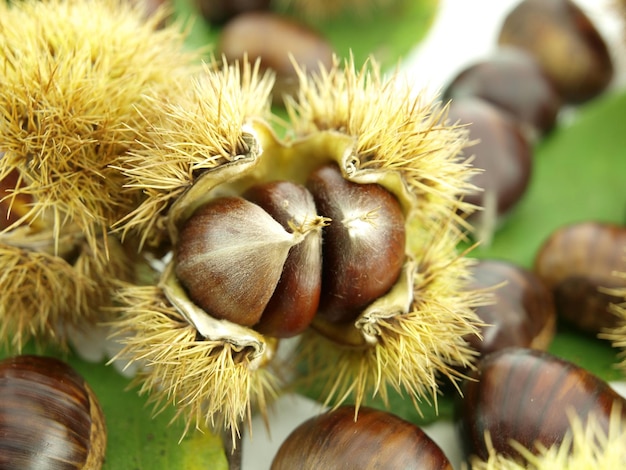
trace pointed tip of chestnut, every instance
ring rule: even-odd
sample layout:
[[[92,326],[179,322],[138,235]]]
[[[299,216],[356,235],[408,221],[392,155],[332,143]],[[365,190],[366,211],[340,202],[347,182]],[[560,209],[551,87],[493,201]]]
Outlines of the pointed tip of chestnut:
[[[258,323],[254,328],[261,333],[280,338],[291,337],[301,333],[310,325],[318,309],[321,290],[322,252],[322,218],[318,215],[312,194],[303,186],[292,182],[280,180],[256,185],[250,188],[242,196],[263,208],[288,231],[302,231],[306,237],[289,251],[279,282]]]
[[[279,281],[284,264],[290,249],[295,243],[293,235],[289,233],[265,211],[257,205],[238,197],[224,197],[213,200],[196,211],[182,226],[176,251],[176,275],[189,294],[190,299],[212,316],[246,326],[252,326],[258,322]]]

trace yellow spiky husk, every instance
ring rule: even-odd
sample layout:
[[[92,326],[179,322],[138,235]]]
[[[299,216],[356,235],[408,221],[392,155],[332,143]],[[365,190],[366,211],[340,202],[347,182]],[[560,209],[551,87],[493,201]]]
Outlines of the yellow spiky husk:
[[[379,170],[387,176],[387,185],[400,185],[409,228],[407,246],[408,266],[416,266],[410,277],[414,299],[408,312],[379,320],[373,327],[377,332],[376,347],[353,349],[326,346],[320,336],[308,335],[303,348],[328,360],[314,372],[329,380],[329,397],[354,394],[357,398],[371,392],[386,397],[388,386],[408,393],[412,400],[436,399],[437,375],[455,376],[455,366],[468,366],[474,355],[462,336],[476,333],[479,322],[471,308],[484,300],[481,295],[465,290],[470,261],[455,250],[465,231],[458,211],[468,208],[459,198],[472,188],[467,182],[473,170],[459,155],[466,142],[466,130],[445,123],[445,109],[410,94],[398,75],[383,81],[376,64],[368,63],[358,72],[351,61],[341,64],[336,60],[333,69],[311,79],[302,74],[300,101],[290,101],[287,108],[294,123],[294,133],[282,144],[258,118],[269,118],[271,78],[244,61],[241,65],[208,66],[181,100],[164,105],[162,119],[154,122],[147,135],[145,148],[135,150],[120,159],[120,170],[127,178],[129,186],[142,190],[144,201],[118,225],[125,234],[138,233],[143,243],[153,247],[176,241],[177,227],[197,199],[229,194],[256,179],[281,178],[301,180],[324,160],[334,160],[355,170],[355,177],[369,178]],[[261,370],[247,377],[250,368],[231,350],[228,341],[197,341],[196,331],[157,286],[127,289],[120,299],[122,317],[113,327],[126,345],[122,355],[132,361],[149,360],[145,374],[135,382],[160,405],[174,404],[186,422],[213,422],[216,416],[227,416],[221,423],[235,429],[252,401],[264,401],[256,396],[266,385],[236,385],[236,408],[224,394],[229,385],[222,380],[252,380],[266,376]],[[193,365],[179,363],[181,354],[196,359]],[[196,381],[191,388],[185,388],[189,370]],[[211,391],[197,396],[196,388]],[[215,367],[227,375],[215,375]]]
[[[595,416],[591,415],[584,424],[576,413],[572,413],[570,420],[571,428],[561,444],[547,448],[540,446],[537,453],[533,453],[519,445],[512,444],[521,455],[524,461],[516,461],[498,454],[493,449],[489,440],[487,441],[490,448],[488,461],[472,461],[471,470],[611,470],[626,467],[626,423],[621,420],[619,406],[613,406],[607,433]]]
[[[98,255],[97,249],[105,247],[97,240],[107,234],[109,226],[136,203],[137,194],[122,190],[123,179],[112,166],[122,154],[136,146],[139,132],[161,111],[161,101],[166,100],[185,82],[199,57],[199,53],[183,51],[185,35],[178,24],[158,29],[165,10],[146,20],[142,6],[123,0],[26,0],[18,2],[0,2],[0,60],[4,67],[0,79],[0,151],[6,152],[0,160],[0,180],[17,168],[26,184],[15,192],[32,195],[36,201],[19,224],[28,224],[45,215],[52,218],[51,226],[57,239],[67,224],[77,225],[84,234],[94,254]]]
[[[250,420],[252,406],[256,406],[264,414],[267,405],[277,394],[279,381],[270,368],[252,366],[248,358],[248,351],[238,349],[235,345],[222,341],[212,341],[199,338],[196,330],[165,298],[157,286],[128,286],[119,292],[120,302],[125,305],[120,318],[115,321],[115,335],[124,346],[117,358],[139,363],[143,368],[130,385],[139,386],[139,393],[149,395],[149,402],[153,403],[157,412],[171,405],[177,410],[174,419],[182,418],[185,423],[185,434],[191,427],[200,428],[207,426],[219,430],[231,430],[234,442],[240,431],[240,425]]]
[[[355,137],[357,165],[360,169],[394,170],[400,173],[417,199],[417,205],[407,225],[407,252],[416,264],[412,304],[408,312],[379,320],[376,344],[368,348],[354,349],[329,342],[320,335],[309,334],[304,337],[302,350],[309,364],[307,371],[328,384],[322,398],[337,405],[351,397],[359,407],[368,394],[380,395],[385,401],[389,387],[412,398],[416,404],[423,399],[436,401],[439,376],[457,379],[457,367],[471,364],[474,354],[463,339],[465,335],[476,334],[479,322],[472,308],[486,301],[483,293],[467,291],[469,259],[459,255],[456,248],[463,235],[462,221],[456,212],[466,208],[459,198],[471,188],[467,182],[471,169],[459,156],[465,143],[465,134],[459,129],[446,126],[445,109],[423,102],[420,96],[413,95],[408,85],[396,74],[384,80],[376,64],[367,64],[357,71],[351,59],[314,77],[300,74],[301,86],[299,96],[287,101],[287,109],[297,136],[325,130],[335,130]]]
[[[439,238],[431,243],[423,253],[421,268],[414,285],[415,299],[409,312],[377,320],[377,342],[369,347],[355,348],[337,343],[313,331],[303,335],[300,345],[300,355],[306,367],[306,382],[326,384],[319,398],[328,406],[338,407],[346,401],[352,401],[357,409],[368,400],[377,396],[387,405],[389,389],[412,400],[418,412],[423,401],[437,408],[437,397],[443,376],[454,384],[464,378],[458,371],[472,367],[476,354],[462,337],[476,333],[478,323],[472,308],[487,302],[484,293],[466,290],[467,270],[472,260],[451,252],[454,238],[441,229],[437,234]]]
[[[71,261],[48,253],[28,250],[0,243],[0,264],[3,268],[0,277],[0,288],[4,294],[0,297],[0,346],[18,354],[30,339],[41,345],[53,345],[63,348],[67,347],[67,327],[76,330],[92,328],[99,322],[110,318],[108,310],[111,306],[113,293],[121,280],[131,280],[134,274],[132,269],[133,261],[124,247],[112,241],[107,249],[111,254],[111,262],[104,264],[98,261],[88,246],[82,246]]]
[[[459,157],[467,143],[466,130],[445,124],[447,109],[433,104],[430,99],[415,93],[399,72],[389,77],[383,77],[378,64],[371,60],[358,70],[352,57],[342,62],[335,57],[333,68],[311,76],[299,69],[300,91],[295,97],[287,99],[286,106],[292,128],[296,135],[307,135],[323,130],[336,130],[356,138],[355,154],[359,157],[358,168],[394,170],[401,174],[410,188],[420,200],[416,217],[424,225],[425,233],[434,233],[442,223],[453,217],[461,224],[461,218],[454,215],[458,209],[471,210],[458,199],[473,189],[467,181],[474,170]],[[452,224],[449,229],[457,231]]]
[[[610,341],[612,346],[618,350],[618,361],[616,365],[622,373],[624,375],[626,375],[626,303],[619,304],[611,304],[609,307],[609,311],[613,313],[617,318],[616,325],[610,328],[607,328],[598,334],[598,338]],[[622,297],[626,297],[626,291],[623,289],[614,289],[609,291],[614,295]],[[626,276],[622,272],[620,276]]]
[[[260,73],[258,61],[254,66],[246,60],[241,64],[206,65],[202,73],[196,76],[186,93],[175,102],[163,103],[159,118],[152,121],[142,135],[142,139],[151,143],[133,151],[120,159],[120,169],[127,178],[127,187],[140,189],[145,196],[142,202],[118,224],[123,233],[135,232],[139,234],[142,243],[157,246],[167,239],[166,222],[170,205],[193,184],[196,177],[204,171],[233,162],[248,151],[246,142],[242,139],[242,126],[251,117],[268,117],[270,110],[270,94],[273,82],[272,75]]]

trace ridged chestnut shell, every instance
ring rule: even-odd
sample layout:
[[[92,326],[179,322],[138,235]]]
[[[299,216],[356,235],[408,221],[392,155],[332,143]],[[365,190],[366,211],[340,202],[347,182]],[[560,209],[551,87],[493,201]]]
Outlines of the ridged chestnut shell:
[[[553,292],[558,316],[583,331],[595,334],[606,328],[616,327],[618,319],[609,309],[610,304],[623,302],[623,298],[609,290],[626,288],[626,278],[618,274],[626,272],[626,228],[615,224],[589,221],[563,226],[554,231],[544,242],[537,253],[534,265],[535,272]]]
[[[508,348],[485,356],[479,363],[477,370],[465,384],[458,414],[459,433],[467,455],[475,455],[485,461],[489,455],[484,433],[489,433],[495,452],[518,460],[521,456],[510,444],[512,439],[536,454],[538,443],[547,448],[560,444],[571,427],[570,413],[578,414],[583,424],[592,413],[600,426],[607,434],[612,410],[617,402],[621,406],[622,420],[626,420],[626,401],[605,382],[585,369],[546,352],[524,348]]]
[[[65,362],[49,357],[23,355],[5,359],[0,362],[0,438],[0,468],[25,470],[29,469],[64,470],[79,469],[96,470],[102,467],[106,445],[106,430],[102,410],[94,393],[82,377]]]

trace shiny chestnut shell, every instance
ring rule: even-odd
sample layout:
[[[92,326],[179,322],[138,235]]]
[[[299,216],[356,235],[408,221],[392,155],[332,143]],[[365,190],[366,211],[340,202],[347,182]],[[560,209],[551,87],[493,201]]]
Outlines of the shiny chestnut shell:
[[[0,362],[0,468],[25,470],[30,469],[100,469],[103,463],[106,445],[106,432],[103,413],[97,399],[89,386],[77,372],[63,361],[48,357],[24,355],[5,359]]]
[[[318,314],[330,322],[341,323],[354,320],[367,305],[387,293],[397,280],[406,259],[406,236],[404,215],[398,199],[379,184],[359,184],[346,180],[336,164],[321,166],[309,176],[306,185],[313,195],[318,212],[331,221],[323,230],[322,265],[322,290]]]
[[[296,242],[294,236],[285,230],[280,223],[259,206],[240,197],[219,197],[198,208],[182,225],[175,253],[175,274],[192,301],[206,312],[215,318],[224,319],[243,326],[253,326],[259,321],[279,281],[289,250]]]
[[[576,3],[570,0],[522,0],[505,18],[498,39],[498,44],[518,47],[526,50],[535,56],[565,102],[580,103],[594,98],[608,86],[614,76],[614,65],[607,44],[592,22]]]
[[[291,337],[303,332],[313,320],[319,305],[322,275],[322,244],[321,229],[308,232],[304,240],[290,249],[279,281],[259,321],[254,328],[261,333],[276,337]],[[242,195],[245,199],[258,205],[268,213],[288,231],[293,231],[299,224],[310,223],[318,217],[313,197],[305,187],[288,181],[273,181],[251,187]]]
[[[484,460],[488,459],[488,451],[485,441],[485,433],[489,432],[495,452],[516,459],[520,457],[518,453],[510,444],[511,439],[533,452],[537,452],[537,442],[546,447],[560,444],[571,426],[568,413],[576,413],[584,423],[590,414],[594,415],[600,427],[607,433],[611,414],[614,404],[619,403],[621,407],[622,419],[626,419],[626,401],[605,382],[585,369],[546,352],[524,348],[508,348],[485,356],[478,364],[478,369],[464,385],[463,398],[459,406],[457,418],[458,430],[467,456],[475,455]]]
[[[451,122],[468,126],[470,139],[474,142],[466,151],[468,155],[474,156],[473,166],[483,171],[472,177],[470,182],[483,190],[474,192],[464,198],[469,202],[485,209],[474,213],[470,219],[480,232],[480,226],[488,226],[494,223],[490,218],[503,216],[508,213],[515,207],[527,190],[532,173],[533,163],[533,153],[531,144],[518,123],[487,101],[474,97],[466,97],[451,101],[448,115]]]
[[[357,417],[354,406],[344,406],[305,421],[294,430],[281,445],[272,463],[271,470],[316,469],[368,470],[368,469],[405,470],[417,469],[424,470],[451,470],[452,466],[443,452],[419,427],[390,413],[365,407],[360,407]]]
[[[476,97],[489,102],[502,111],[509,114],[522,123],[532,136],[541,136],[554,128],[561,105],[561,99],[554,86],[533,55],[526,51],[515,47],[501,47],[493,54],[466,67],[453,78],[445,90],[443,96],[446,101],[459,99],[465,97]]]
[[[626,272],[626,228],[615,224],[592,221],[587,221],[563,226],[554,231],[543,243],[537,253],[534,265],[535,272],[553,292],[558,316],[583,331],[595,334],[602,330],[616,325],[617,319],[609,310],[610,303],[622,303],[623,298],[604,289],[626,288],[626,279],[617,274]]]
[[[475,312],[485,324],[481,329],[482,340],[474,334],[465,338],[471,346],[483,356],[495,351],[509,347],[524,347],[540,349],[547,349],[555,333],[556,321],[556,312],[552,293],[537,275],[532,271],[507,260],[493,259],[484,259],[478,261],[471,269],[472,280],[469,289],[489,289],[499,286],[492,290],[493,302],[488,305],[476,307]]]

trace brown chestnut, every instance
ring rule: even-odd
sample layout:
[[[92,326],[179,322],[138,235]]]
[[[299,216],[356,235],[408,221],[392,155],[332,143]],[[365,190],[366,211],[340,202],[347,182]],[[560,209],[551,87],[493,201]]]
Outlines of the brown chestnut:
[[[307,73],[317,72],[321,66],[330,69],[333,61],[333,50],[330,44],[316,31],[293,19],[272,12],[252,12],[239,15],[226,24],[221,32],[217,47],[217,53],[224,56],[228,61],[241,61],[246,54],[251,62],[260,59],[261,67],[276,72],[276,81],[274,87],[275,100],[280,102],[284,94],[295,94],[298,84],[298,78],[294,62]]]
[[[223,197],[214,200],[197,210],[182,226],[176,251],[176,275],[187,291],[190,299],[213,317],[227,320],[245,326],[252,326],[258,322],[278,283],[290,249],[301,240],[296,235],[288,232],[261,207],[240,197]]]
[[[369,469],[404,470],[416,469],[425,470],[451,470],[452,466],[442,450],[417,426],[390,413],[365,407],[359,408],[358,413],[353,406],[342,406],[337,409],[307,420],[296,428],[281,445],[271,465],[271,470],[320,469],[365,470]]]
[[[195,0],[198,9],[201,16],[210,23],[215,24],[222,24],[241,14],[248,12],[269,10],[270,6],[271,0]]]
[[[481,329],[482,340],[474,334],[465,338],[473,348],[479,352],[481,357],[495,351],[509,347],[525,347],[546,350],[555,334],[556,320],[556,312],[551,291],[534,272],[509,261],[494,259],[484,259],[478,261],[471,269],[472,280],[470,289],[488,289],[496,287],[493,291],[493,303],[475,308],[476,313],[485,324]]]
[[[458,412],[458,429],[467,455],[486,460],[489,456],[484,434],[489,433],[494,451],[502,455],[521,460],[519,453],[510,445],[513,440],[534,453],[538,452],[537,445],[548,447],[560,444],[571,427],[570,422],[572,412],[584,422],[593,414],[599,427],[607,433],[613,406],[619,403],[622,421],[626,419],[626,401],[605,382],[583,368],[543,351],[523,348],[508,348],[487,355],[479,362],[477,371],[465,382]]]
[[[473,166],[484,171],[473,176],[470,182],[483,191],[475,191],[466,197],[467,201],[484,209],[476,212],[469,219],[476,229],[476,237],[488,243],[496,228],[498,222],[515,207],[526,191],[532,174],[532,146],[518,123],[490,103],[475,97],[466,97],[451,101],[449,109],[449,119],[453,122],[468,125],[470,139],[476,143],[466,149],[474,157]]]
[[[321,288],[322,256],[321,250],[322,240],[321,230],[309,231],[302,242],[292,247],[287,256],[279,282],[255,329],[260,332],[275,337],[288,337],[297,335],[306,329],[312,321],[318,308]],[[318,218],[312,194],[304,187],[287,181],[275,181],[249,188],[244,194],[244,198],[259,205],[288,231],[292,231],[299,225],[315,222]]]
[[[102,467],[105,453],[107,437],[103,413],[95,394],[82,377],[65,362],[50,357],[23,355],[0,360],[0,459],[0,469],[75,469],[96,470]]]
[[[555,126],[561,103],[561,99],[554,86],[537,61],[530,53],[522,49],[513,47],[502,47],[489,57],[471,64],[456,75],[448,85],[443,94],[444,100],[459,99],[470,95],[487,101],[520,121],[531,137],[544,135]]]
[[[544,242],[537,253],[534,265],[535,272],[553,292],[558,316],[583,331],[595,334],[604,329],[616,326],[617,317],[609,311],[609,306],[614,303],[621,303],[624,298],[611,294],[610,289],[626,287],[626,279],[616,274],[626,272],[626,228],[613,224],[590,221],[563,226],[553,232]]]
[[[405,261],[405,218],[398,200],[382,186],[377,184],[356,184],[345,179],[336,163],[320,167],[309,176],[306,185],[313,195],[318,212],[331,221],[323,230],[322,290],[318,315],[331,322],[348,322],[354,320],[368,304],[388,292],[397,280]]]
[[[580,103],[594,98],[606,88],[611,81],[614,74],[614,66],[606,43],[594,25],[584,12],[572,0],[523,0],[506,16],[500,32],[498,43],[522,48],[528,51],[536,58],[552,81],[565,102]]]

